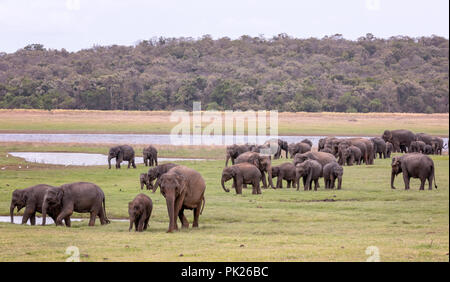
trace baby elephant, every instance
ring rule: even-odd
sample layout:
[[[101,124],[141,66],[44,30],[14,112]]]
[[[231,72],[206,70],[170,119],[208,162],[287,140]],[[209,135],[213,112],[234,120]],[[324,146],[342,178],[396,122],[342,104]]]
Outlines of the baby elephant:
[[[146,189],[149,190],[150,190],[150,181],[149,177],[147,173],[141,173],[140,176],[140,186],[142,191],[144,185],[146,185]]]
[[[233,186],[236,190],[236,194],[242,194],[242,188],[243,184],[252,184],[253,188],[252,190],[252,194],[261,194],[260,183],[262,177],[261,173],[257,167],[251,164],[247,163],[240,163],[224,168],[222,173],[221,184],[224,191],[229,192],[230,190],[225,187],[225,182],[233,178]]]
[[[335,187],[335,183],[336,177],[338,180],[338,185],[337,189],[339,190],[341,189],[343,172],[343,168],[339,164],[335,162],[333,162],[326,164],[323,168],[323,175],[325,183],[325,188],[328,189],[334,189]]]
[[[312,183],[314,180],[315,185],[314,189],[316,192],[319,185],[318,181],[320,177],[322,174],[322,166],[319,162],[315,160],[307,159],[307,160],[303,162],[296,165],[296,173],[297,191],[299,190],[300,184],[299,186],[299,181],[300,177],[303,177],[304,190],[311,190]]]
[[[141,232],[147,229],[149,220],[151,215],[153,206],[152,201],[147,195],[141,193],[134,198],[134,200],[128,203],[128,209],[130,222],[129,231],[131,231],[133,227],[134,222],[136,232]]]
[[[277,177],[277,183],[276,188],[282,188],[282,180],[286,180],[287,182],[287,188],[291,188],[291,182],[293,188],[296,188],[296,173],[295,166],[291,163],[283,163],[283,164],[276,166],[272,166],[272,177]]]

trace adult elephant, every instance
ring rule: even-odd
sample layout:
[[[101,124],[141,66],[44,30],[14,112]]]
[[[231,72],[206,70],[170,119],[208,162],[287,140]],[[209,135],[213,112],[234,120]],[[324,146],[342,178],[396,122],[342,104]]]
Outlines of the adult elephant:
[[[158,165],[157,154],[158,154],[157,150],[154,146],[150,145],[149,146],[144,148],[143,151],[143,159],[145,166],[149,166]]]
[[[295,165],[302,163],[309,159],[318,161],[322,166],[322,167],[331,162],[336,162],[336,157],[332,154],[324,152],[308,152],[306,153],[300,154],[296,154],[294,158],[293,163]]]
[[[226,161],[225,166],[228,166],[228,162],[231,158],[231,162],[234,166],[236,158],[240,155],[246,152],[248,152],[252,150],[253,146],[246,144],[242,145],[238,145],[235,144],[228,146],[226,148]]]
[[[296,188],[297,183],[296,182],[296,171],[295,167],[292,163],[288,162],[289,163],[284,163],[277,166],[272,166],[272,177],[277,177],[277,181],[276,188],[283,188],[282,185],[282,181],[285,180],[287,181],[287,188],[290,188],[292,183],[292,188]]]
[[[373,144],[374,158],[377,158],[377,154],[380,159],[382,158],[386,158],[386,149],[387,151],[386,143],[383,139],[379,137],[369,139],[371,140]]]
[[[160,177],[174,167],[178,166],[177,164],[171,163],[165,163],[149,169],[147,175],[150,188],[152,191],[154,193],[160,185]],[[156,181],[154,185],[153,182],[155,179],[156,179]]]
[[[428,180],[429,186],[429,190],[432,190],[432,185],[433,179],[435,182],[435,168],[433,160],[429,157],[425,155],[418,153],[408,153],[408,154],[393,157],[391,165],[392,166],[391,179],[391,188],[395,190],[394,183],[394,179],[398,174],[403,173],[403,178],[405,185],[405,190],[410,189],[410,178],[419,178],[421,182],[420,190],[424,190],[425,181]],[[437,188],[436,182],[434,187]]]
[[[306,138],[300,141],[302,143],[305,143],[308,144],[312,149],[313,145],[312,141]]]
[[[268,148],[269,146],[274,147],[277,145],[278,146],[275,154],[274,155],[274,159],[278,159],[281,157],[282,153],[283,150],[285,153],[286,158],[288,158],[288,143],[285,141],[281,139],[269,139],[271,140],[267,140],[264,144],[265,148]]]
[[[382,138],[385,142],[389,142],[393,144],[394,150],[394,152],[400,152],[400,146],[403,145],[406,147],[407,151],[409,151],[410,144],[411,142],[416,140],[416,135],[412,132],[408,130],[403,129],[400,129],[396,130],[385,130],[382,136]]]
[[[176,166],[161,176],[161,195],[165,196],[169,219],[169,227],[167,232],[172,232],[178,229],[177,222],[177,218],[178,216],[182,224],[182,228],[188,228],[189,224],[184,214],[184,209],[188,209],[193,210],[194,215],[193,228],[198,227],[198,222],[199,216],[202,212],[205,202],[204,193],[206,189],[206,185],[202,176],[196,171],[185,166]]]
[[[73,212],[84,213],[90,213],[90,217],[89,226],[94,226],[96,217],[99,216],[102,225],[109,223],[109,221],[106,215],[105,204],[105,196],[100,187],[95,184],[87,182],[74,182],[76,183],[65,184],[59,187],[48,188],[43,200],[42,214],[43,218],[42,225],[45,225],[46,221],[47,210],[56,206],[60,207],[60,211],[56,218],[55,223],[57,225],[62,225],[62,219],[69,218]]]
[[[109,169],[111,169],[111,159],[115,158],[116,160],[116,169],[120,169],[120,163],[123,161],[128,161],[128,168],[130,168],[130,164],[135,168],[136,168],[135,161],[135,154],[134,150],[131,146],[127,145],[119,145],[121,146],[117,146],[110,148],[108,156],[108,161]]]
[[[298,153],[302,154],[307,152],[311,151],[311,147],[309,144],[301,142],[297,143],[289,144],[288,150],[289,150],[290,157],[292,158]]]
[[[369,140],[365,138],[361,138],[355,137],[357,138],[349,138],[349,141],[353,144],[351,145],[359,146],[355,144],[357,144],[360,142],[362,142],[365,146],[366,151],[365,156],[363,150],[362,153],[365,158],[365,164],[368,165],[373,165],[374,163],[374,148],[373,143]]]
[[[431,143],[433,139],[433,137],[432,136],[425,133],[418,133],[414,136],[416,136],[415,140],[417,141],[421,141],[428,145],[431,145]]]
[[[249,163],[255,165],[260,171],[262,176],[263,188],[267,188],[267,185],[265,173],[269,174],[268,175],[268,181],[271,188],[275,188],[272,182],[272,169],[271,158],[268,156],[264,156],[259,153],[253,152],[246,152],[237,157],[236,161],[235,159],[235,164],[244,163]]]
[[[42,207],[45,194],[49,188],[54,188],[56,187],[44,184],[40,184],[23,189],[17,189],[13,191],[12,196],[10,208],[11,223],[15,223],[14,222],[13,214],[16,207],[18,212],[25,207],[25,210],[22,219],[22,224],[26,224],[29,218],[31,225],[35,225],[36,221],[35,216],[37,212],[42,213]],[[59,207],[55,207],[52,209],[47,211],[50,217],[55,221],[56,217],[59,212]],[[70,218],[65,218],[65,222],[67,226],[70,226]]]
[[[233,178],[233,186],[236,190],[236,194],[242,194],[242,188],[243,184],[251,184],[253,189],[252,190],[252,194],[261,194],[260,184],[261,178],[261,173],[257,167],[251,164],[247,163],[239,163],[229,167],[225,167],[222,172],[221,183],[222,187],[225,192],[230,192],[230,190],[225,187],[225,182]]]

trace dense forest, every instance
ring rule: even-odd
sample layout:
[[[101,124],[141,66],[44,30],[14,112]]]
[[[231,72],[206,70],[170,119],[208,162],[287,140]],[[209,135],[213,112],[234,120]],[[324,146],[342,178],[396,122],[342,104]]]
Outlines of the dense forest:
[[[369,34],[354,41],[344,39],[340,34],[321,38],[297,39],[284,34],[271,38],[242,36],[238,39],[222,38],[215,40],[208,35],[198,39],[186,38],[157,38],[141,41],[133,46],[96,46],[76,52],[48,49],[40,44],[31,44],[11,54],[0,53],[0,108],[72,109],[127,110],[157,110],[192,109],[192,101],[201,101],[203,109],[234,110],[261,109],[285,111],[390,112],[421,112],[428,113],[449,112],[449,40],[438,36],[414,38],[401,36],[381,39]]]

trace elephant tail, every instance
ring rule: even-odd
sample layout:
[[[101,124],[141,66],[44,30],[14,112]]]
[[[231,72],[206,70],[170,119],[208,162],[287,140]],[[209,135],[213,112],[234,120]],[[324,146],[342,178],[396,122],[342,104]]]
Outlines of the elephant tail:
[[[110,220],[107,218],[106,211],[105,197],[103,197],[103,211],[107,225],[108,224],[110,223]]]
[[[205,204],[206,201],[204,195],[202,198],[202,207],[200,211],[200,214],[202,214]]]

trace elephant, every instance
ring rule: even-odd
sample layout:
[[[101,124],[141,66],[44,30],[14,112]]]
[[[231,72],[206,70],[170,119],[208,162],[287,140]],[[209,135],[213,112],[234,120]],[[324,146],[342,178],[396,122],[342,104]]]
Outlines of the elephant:
[[[300,142],[299,143],[295,143],[289,144],[288,150],[289,150],[290,157],[292,158],[298,153],[302,154],[307,152],[311,151],[311,147],[309,144]]]
[[[267,188],[267,185],[265,173],[269,174],[268,175],[268,180],[270,187],[275,189],[275,188],[272,182],[272,170],[271,159],[269,156],[265,156],[258,154],[260,153],[252,152],[245,152],[237,157],[235,161],[235,164],[242,163],[246,162],[255,165],[260,171],[262,176],[263,188]]]
[[[143,159],[145,166],[149,166],[158,165],[157,154],[158,154],[157,150],[154,146],[150,145],[149,146],[144,148],[143,151]]]
[[[332,147],[332,142],[336,139],[338,139],[335,137],[325,137],[327,138],[323,138],[319,139],[318,146],[318,151],[322,151],[326,148],[330,149],[331,151]]]
[[[423,141],[412,141],[410,145],[410,152],[414,152],[423,153],[426,145]]]
[[[400,145],[404,145],[405,146],[407,151],[409,151],[410,144],[411,142],[416,140],[416,135],[412,132],[408,130],[400,129],[398,130],[385,130],[382,136],[382,139],[387,142],[388,141],[392,143],[394,148],[394,152],[400,152]]]
[[[287,188],[291,188],[291,182],[292,184],[292,188],[296,188],[296,173],[295,166],[291,163],[284,163],[277,166],[272,166],[272,177],[277,177],[277,183],[276,188],[283,188],[282,185],[282,180],[286,180],[287,182]]]
[[[324,147],[321,151],[320,149],[320,152],[326,152],[332,154],[332,152],[331,148],[327,147],[325,149]]]
[[[147,190],[150,190],[150,182],[149,178],[148,173],[141,173],[140,176],[140,186],[142,191],[144,185],[145,185]]]
[[[171,169],[166,173],[161,176],[161,195],[165,196],[169,219],[169,224],[168,233],[178,229],[177,222],[177,215],[182,223],[182,228],[188,228],[189,224],[184,214],[184,209],[188,209],[193,210],[194,215],[193,228],[199,227],[198,226],[199,215],[202,213],[205,203],[204,193],[206,189],[205,181],[201,175],[196,171],[188,167],[179,165]]]
[[[303,163],[305,161],[309,159],[318,161],[322,166],[322,167],[326,165],[327,163],[332,162],[336,162],[336,159],[333,154],[328,153],[324,152],[305,152],[307,153],[300,154],[296,154],[293,161],[293,164],[296,165],[299,163]]]
[[[17,207],[18,212],[25,207],[25,210],[22,219],[22,224],[26,224],[29,218],[31,226],[36,224],[36,218],[35,216],[36,212],[42,213],[42,207],[43,201],[45,194],[49,188],[54,188],[56,187],[44,184],[40,184],[23,189],[17,189],[13,191],[10,209],[11,223],[14,223],[14,217],[13,219],[14,209]],[[47,211],[48,215],[55,221],[56,217],[59,212],[58,206]],[[70,227],[70,218],[65,218],[65,224]]]
[[[222,171],[221,183],[222,187],[225,192],[230,192],[230,190],[225,187],[225,182],[233,178],[233,186],[236,190],[236,194],[242,194],[242,188],[243,184],[252,184],[253,188],[252,190],[252,194],[261,194],[260,183],[262,177],[261,173],[257,167],[251,164],[247,163],[241,163],[226,167]]]
[[[151,198],[146,195],[141,193],[136,196],[132,201],[128,203],[128,208],[129,218],[130,222],[129,231],[131,231],[133,227],[133,222],[134,224],[136,232],[141,232],[147,229],[149,220],[153,209],[153,204]]]
[[[427,144],[427,145],[424,146],[423,153],[427,155],[435,154],[434,153],[433,148],[432,146]]]
[[[359,142],[361,142],[365,144],[365,148],[366,152],[365,153],[361,150],[363,158],[364,156],[364,161],[366,165],[373,165],[374,163],[374,148],[373,143],[369,140],[365,138],[349,138],[349,140],[351,143],[351,144],[356,146],[361,149],[357,144],[359,144]]]
[[[348,164],[346,165],[351,166],[356,162],[357,165],[360,165],[362,160],[362,155],[361,150],[357,147],[353,145],[349,146],[341,146],[340,149],[338,163],[340,165]]]
[[[429,190],[432,190],[432,184],[434,179],[434,185],[437,190],[435,178],[435,168],[433,160],[429,157],[423,154],[417,153],[408,153],[401,156],[396,156],[392,158],[392,162],[391,164],[392,168],[391,179],[391,188],[395,190],[394,183],[394,179],[398,174],[403,173],[403,178],[405,185],[405,190],[410,190],[410,178],[419,178],[421,182],[420,190],[424,190],[425,181],[428,180],[429,186]]]
[[[148,178],[150,188],[151,188],[153,193],[155,193],[155,192],[160,185],[160,178],[163,174],[167,172],[172,168],[179,165],[172,163],[165,163],[149,169],[147,174],[149,179]],[[155,179],[156,179],[156,181],[154,185],[153,182]]]
[[[300,177],[303,177],[303,181],[304,189],[305,191],[310,190],[311,190],[312,186],[312,182],[314,181],[315,185],[314,190],[316,191],[319,186],[318,181],[321,176],[322,176],[322,166],[318,161],[310,159],[308,159],[303,162],[296,165],[296,173],[297,191],[298,191],[300,186],[300,182],[299,181]]]
[[[226,149],[226,161],[225,166],[228,166],[228,162],[230,158],[233,165],[235,164],[235,159],[240,155],[246,152],[248,152],[252,150],[254,146],[246,144],[244,145],[240,145],[232,144],[234,145],[227,146]]]
[[[61,209],[55,221],[55,225],[62,225],[62,219],[69,218],[73,212],[84,213],[90,212],[90,217],[89,226],[94,226],[96,217],[98,214],[102,225],[110,223],[106,215],[105,200],[105,196],[100,187],[93,183],[85,182],[76,182],[74,183],[66,184],[56,187],[48,188],[43,200],[42,215],[43,216],[42,225],[45,225],[47,210],[57,205]]]
[[[265,142],[262,147],[260,147],[258,151],[256,150],[251,150],[255,152],[261,152],[261,148],[265,148],[268,149],[270,145],[271,150],[272,148],[273,150],[272,146],[277,148],[275,153],[272,155],[274,155],[274,159],[278,159],[281,158],[283,150],[285,153],[286,158],[288,158],[288,143],[285,141],[281,139],[270,139]]]
[[[121,146],[117,146],[110,148],[108,156],[108,161],[109,169],[111,169],[111,159],[115,158],[116,160],[116,169],[120,169],[120,163],[123,161],[128,161],[128,168],[130,168],[130,164],[135,168],[136,168],[135,161],[135,153],[132,147],[128,145],[119,145]]]
[[[393,144],[387,141],[386,144],[386,157],[389,158],[391,157],[391,153],[393,152]]]
[[[442,155],[442,151],[444,148],[444,142],[442,138],[438,137],[432,137],[431,143],[432,149],[433,147],[433,152],[436,154]]]
[[[419,133],[415,134],[415,141],[421,141],[425,143],[426,144],[431,145],[431,143],[433,139],[433,137],[432,136],[425,133]]]
[[[336,141],[333,142],[333,151],[336,156],[339,156],[340,150],[339,152],[339,148],[341,148],[341,152],[345,147],[355,146],[359,148],[361,152],[361,156],[362,160],[363,161],[367,164],[371,163],[370,162],[369,155],[370,152],[372,155],[371,157],[373,162],[373,148],[372,142],[366,139],[362,138],[350,138],[348,139],[343,139]],[[339,145],[336,147],[337,142]],[[342,162],[339,164],[343,164]],[[371,151],[368,150],[371,149]]]
[[[323,168],[323,175],[325,183],[325,188],[328,189],[334,189],[335,187],[335,180],[338,179],[338,185],[337,189],[340,190],[342,186],[343,168],[342,166],[335,162],[333,162],[326,164]]]
[[[304,143],[308,144],[312,149],[313,145],[312,141],[306,138],[302,140],[301,139],[300,143]]]
[[[382,158],[386,158],[386,143],[383,139],[379,137],[369,139],[372,141],[374,149],[374,156],[375,160],[377,158],[377,154],[380,159]]]

